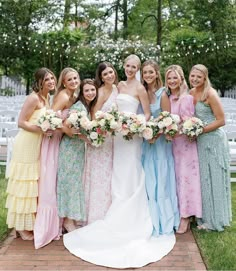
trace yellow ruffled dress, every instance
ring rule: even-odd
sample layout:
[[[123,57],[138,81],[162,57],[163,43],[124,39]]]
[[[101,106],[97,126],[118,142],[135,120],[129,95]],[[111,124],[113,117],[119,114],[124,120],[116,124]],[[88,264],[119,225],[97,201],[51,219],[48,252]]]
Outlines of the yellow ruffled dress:
[[[9,168],[7,194],[6,208],[8,208],[7,221],[8,228],[14,228],[18,231],[27,230],[32,231],[34,227],[35,217],[37,207],[38,187],[38,183],[40,168],[40,150],[42,138],[42,134],[31,132],[21,129],[15,139],[13,148],[12,157]],[[46,111],[46,107],[35,110],[28,122],[36,124],[39,117]]]

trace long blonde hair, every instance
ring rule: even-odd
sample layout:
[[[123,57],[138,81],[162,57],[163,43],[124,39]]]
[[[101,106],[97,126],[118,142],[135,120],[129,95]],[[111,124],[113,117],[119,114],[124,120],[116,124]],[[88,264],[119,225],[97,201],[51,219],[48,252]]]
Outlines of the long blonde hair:
[[[212,86],[209,78],[208,71],[207,67],[202,64],[197,64],[195,65],[191,68],[190,75],[193,70],[197,70],[201,72],[204,76],[205,77],[205,81],[204,86],[203,93],[200,100],[203,101],[205,101],[206,100],[208,96],[208,92],[211,87]],[[190,80],[190,76],[189,74],[189,78]]]
[[[77,71],[74,69],[70,67],[65,67],[67,68],[64,68],[61,72],[58,80],[57,91],[55,94],[55,97],[61,90],[65,89],[64,83],[65,77],[69,72],[73,72],[77,74],[79,79],[79,85],[80,83],[80,79],[78,71]]]
[[[176,76],[177,75],[181,82],[180,87],[179,93],[177,95],[179,98],[182,94],[186,94],[188,91],[188,86],[186,80],[184,76],[184,73],[182,67],[178,65],[171,65],[166,69],[165,76],[165,85],[166,89],[170,89],[168,87],[167,81],[168,75],[170,72],[175,72]]]

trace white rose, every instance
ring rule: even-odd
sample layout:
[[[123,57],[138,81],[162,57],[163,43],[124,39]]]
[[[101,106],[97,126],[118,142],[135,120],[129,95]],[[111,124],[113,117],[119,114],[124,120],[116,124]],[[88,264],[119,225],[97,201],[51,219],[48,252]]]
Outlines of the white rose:
[[[164,126],[166,127],[171,125],[172,123],[173,122],[171,117],[167,117],[163,119]]]
[[[118,123],[114,120],[113,119],[110,123],[111,130],[112,129],[117,129],[118,127]]]
[[[180,119],[179,115],[175,114],[171,114],[174,121],[174,122],[178,124],[179,122],[180,124]]]
[[[130,126],[130,131],[134,133],[137,131],[137,125],[134,123],[133,122]]]
[[[103,118],[105,114],[103,111],[97,111],[95,114],[95,118]]]
[[[184,128],[188,129],[192,127],[192,123],[191,120],[186,120],[183,125],[184,127]]]
[[[78,117],[77,113],[71,113],[68,119],[68,120],[71,124],[75,124],[77,122],[78,118]]]
[[[102,119],[97,123],[103,127],[105,124],[105,119]]]
[[[62,119],[58,118],[52,118],[51,120],[51,124],[52,124],[54,128],[61,127],[62,125]]]
[[[163,129],[165,126],[163,121],[159,121],[161,122],[158,122],[158,127],[161,129]]]
[[[98,124],[99,123],[95,120],[92,120],[91,123],[90,123],[92,128],[97,126]]]
[[[98,137],[98,133],[96,132],[91,132],[90,134],[90,138],[93,140],[97,139]]]
[[[153,133],[152,129],[147,127],[147,128],[144,129],[143,133],[143,137],[147,140],[149,140],[153,138]]]

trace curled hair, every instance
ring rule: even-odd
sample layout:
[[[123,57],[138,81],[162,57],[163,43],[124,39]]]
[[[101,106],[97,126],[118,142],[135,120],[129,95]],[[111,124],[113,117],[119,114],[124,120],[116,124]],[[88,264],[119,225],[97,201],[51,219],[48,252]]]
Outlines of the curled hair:
[[[143,79],[143,68],[146,66],[151,66],[155,71],[157,75],[156,81],[155,82],[155,86],[157,90],[161,88],[163,86],[162,77],[161,79],[160,69],[157,63],[155,62],[157,61],[151,60],[146,60],[142,65],[141,71],[142,69],[142,75],[141,80],[142,78],[142,83],[144,86],[146,90],[148,90],[148,86],[146,82]]]
[[[206,100],[208,96],[208,92],[211,87],[211,83],[209,78],[208,71],[207,67],[202,64],[198,64],[194,65],[191,69],[190,74],[193,70],[197,70],[201,72],[204,76],[205,82],[204,81],[204,86],[203,93],[200,100],[203,101],[205,101]],[[189,80],[190,78],[190,77],[189,75]]]
[[[136,55],[134,54],[133,54],[129,55],[129,56],[125,58],[124,63],[125,64],[130,60],[132,59],[136,61],[137,61],[137,66],[139,70],[141,67],[141,62],[140,58]]]
[[[177,75],[181,82],[180,87],[179,93],[177,95],[178,97],[182,95],[182,94],[186,94],[188,91],[188,86],[184,76],[184,73],[182,67],[178,65],[171,65],[166,69],[165,76],[165,87],[169,90],[167,82],[168,74],[173,71]]]
[[[82,80],[80,87],[80,92],[77,100],[80,100],[86,108],[89,113],[90,113],[95,104],[96,104],[98,96],[98,89],[97,85],[96,85],[94,80],[87,78],[89,79],[86,79]],[[84,89],[83,89],[86,84],[88,84],[94,86],[96,90],[96,96],[93,101],[91,101],[89,105],[87,103],[84,97]]]
[[[101,62],[98,66],[96,72],[95,79],[95,83],[99,89],[103,84],[102,77],[102,72],[108,67],[112,68],[115,74],[115,79],[114,84],[117,85],[118,83],[118,75],[116,70],[113,65],[109,62],[108,62],[104,61],[106,62]]]
[[[32,90],[37,93],[41,90],[42,90],[45,79],[45,77],[49,74],[50,74],[54,77],[55,83],[55,85],[57,81],[55,76],[53,72],[47,68],[43,67],[39,69],[35,72],[34,77],[35,78],[32,86]]]
[[[61,90],[65,89],[64,82],[65,78],[68,73],[73,72],[77,74],[79,81],[80,84],[80,79],[78,71],[77,71],[74,69],[70,67],[65,67],[67,68],[64,68],[61,72],[58,80],[57,91],[55,94],[55,97]]]

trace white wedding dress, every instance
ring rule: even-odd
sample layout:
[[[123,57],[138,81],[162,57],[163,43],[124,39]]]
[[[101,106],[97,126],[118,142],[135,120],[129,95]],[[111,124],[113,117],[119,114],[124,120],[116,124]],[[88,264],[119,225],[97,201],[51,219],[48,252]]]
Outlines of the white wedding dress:
[[[175,243],[175,235],[164,235],[157,238],[152,236],[152,232],[153,228],[149,212],[147,198],[145,188],[145,177],[141,162],[141,151],[142,139],[138,137],[134,137],[134,139],[129,141],[124,140],[121,135],[116,135],[114,142],[114,156],[112,180],[112,203],[103,221],[99,220],[89,225],[64,235],[64,245],[70,252],[86,261],[99,265],[116,268],[120,268],[141,267],[149,263],[159,260],[171,251]],[[119,111],[137,112],[139,101],[135,98],[127,94],[119,94],[117,97],[117,103]]]

